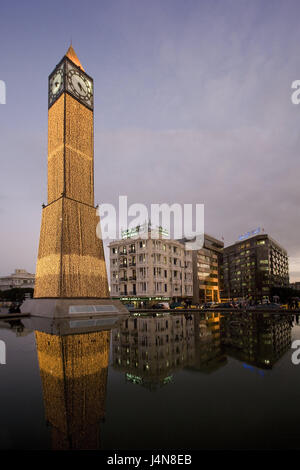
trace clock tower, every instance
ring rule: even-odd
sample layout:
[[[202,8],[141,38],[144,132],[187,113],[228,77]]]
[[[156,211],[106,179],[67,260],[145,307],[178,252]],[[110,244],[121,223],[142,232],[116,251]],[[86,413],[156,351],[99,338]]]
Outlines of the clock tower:
[[[63,299],[104,299],[109,297],[107,277],[102,240],[97,237],[96,230],[99,221],[94,204],[94,141],[93,130],[94,94],[93,79],[85,72],[71,44],[69,49],[49,77],[48,104],[48,202],[43,208],[39,248],[36,272],[34,299],[56,298]]]

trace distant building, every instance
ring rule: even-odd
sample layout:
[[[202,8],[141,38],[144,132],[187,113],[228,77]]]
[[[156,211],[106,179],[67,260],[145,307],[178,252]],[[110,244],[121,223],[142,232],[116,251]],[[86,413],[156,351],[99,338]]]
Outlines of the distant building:
[[[262,233],[249,238],[245,239],[225,248],[223,252],[223,271],[224,293],[225,297],[234,298],[260,300],[265,297],[270,297],[272,287],[289,287],[288,256],[286,250],[283,248],[267,234]]]
[[[220,302],[221,279],[220,278],[222,262],[222,252],[224,245],[224,243],[207,234],[204,234],[204,244],[202,249],[192,251],[193,271],[193,302],[197,304],[199,303],[212,302]]]
[[[15,269],[14,273],[8,276],[4,277],[0,277],[0,289],[1,291],[8,290],[14,288],[34,288],[35,280],[35,275],[27,272],[26,270],[22,269]]]
[[[137,306],[146,306],[163,301],[188,299],[192,300],[193,292],[192,255],[190,251],[185,251],[185,245],[176,240],[167,239],[161,228],[154,230],[147,227],[149,238],[144,237],[139,226],[134,230],[123,232],[123,239],[114,241],[109,244],[110,256],[110,275],[111,297],[127,303],[133,303]],[[155,231],[157,238],[152,237]]]

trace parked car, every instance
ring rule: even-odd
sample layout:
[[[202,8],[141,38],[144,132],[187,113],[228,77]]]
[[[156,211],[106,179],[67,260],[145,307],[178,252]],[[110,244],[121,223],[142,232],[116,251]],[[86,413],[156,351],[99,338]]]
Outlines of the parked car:
[[[168,302],[161,302],[156,304],[155,304],[151,307],[154,309],[169,309],[170,307]]]
[[[269,303],[267,304],[261,304],[254,306],[254,309],[261,309],[266,310],[279,309],[277,310],[281,309],[281,305],[276,303]]]
[[[204,309],[208,309],[213,308],[217,305],[216,304],[215,302],[207,302],[203,304],[202,304],[200,308]]]
[[[125,307],[130,311],[134,310],[135,308],[134,304],[130,303],[129,304],[125,304]]]
[[[172,309],[179,308],[183,308],[182,304],[180,303],[182,302],[173,302],[170,304],[170,308]]]
[[[225,302],[227,303],[220,303],[214,306],[214,308],[219,309],[228,308],[232,309],[235,308],[233,304],[229,302]]]

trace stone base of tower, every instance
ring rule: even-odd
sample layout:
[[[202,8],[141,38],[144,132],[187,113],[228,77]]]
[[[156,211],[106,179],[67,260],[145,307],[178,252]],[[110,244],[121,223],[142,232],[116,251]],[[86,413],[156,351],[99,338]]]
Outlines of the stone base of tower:
[[[32,316],[52,318],[67,318],[69,319],[84,318],[111,317],[112,316],[128,315],[128,310],[120,301],[107,298],[103,299],[83,298],[35,298],[25,300],[21,307],[21,313],[29,314]]]

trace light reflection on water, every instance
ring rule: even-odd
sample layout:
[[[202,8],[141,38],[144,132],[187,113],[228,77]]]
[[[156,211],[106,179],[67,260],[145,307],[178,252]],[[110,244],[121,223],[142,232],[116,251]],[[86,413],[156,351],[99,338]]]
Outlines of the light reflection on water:
[[[291,363],[291,341],[300,337],[300,327],[291,316],[274,314],[244,314],[239,312],[223,315],[217,312],[193,312],[186,314],[176,312],[172,315],[160,313],[119,318],[112,329],[111,322],[77,321],[76,325],[66,321],[55,322],[33,319],[11,320],[0,324],[0,338],[7,344],[7,364],[1,366],[0,413],[2,428],[0,435],[1,448],[58,449],[163,449],[300,448],[298,424],[300,416],[297,405],[300,385],[298,368]]]

